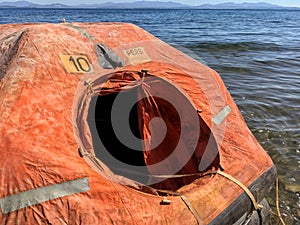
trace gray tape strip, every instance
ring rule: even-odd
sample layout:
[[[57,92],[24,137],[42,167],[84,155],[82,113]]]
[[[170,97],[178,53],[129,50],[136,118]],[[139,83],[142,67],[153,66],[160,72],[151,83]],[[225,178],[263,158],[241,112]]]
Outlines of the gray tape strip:
[[[231,111],[231,110],[230,106],[227,106],[221,111],[213,118],[213,122],[217,125],[221,124]]]
[[[58,198],[82,192],[89,191],[90,189],[89,184],[87,176],[86,178],[82,178],[75,180],[47,186],[30,190],[17,194],[0,199],[0,204],[2,211],[4,214],[15,211],[20,209],[47,201]]]

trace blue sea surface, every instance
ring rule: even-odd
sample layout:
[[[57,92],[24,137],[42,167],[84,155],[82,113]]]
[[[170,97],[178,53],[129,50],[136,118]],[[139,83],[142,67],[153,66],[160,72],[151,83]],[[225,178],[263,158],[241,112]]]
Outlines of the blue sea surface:
[[[188,9],[184,10],[134,9],[121,10],[87,9],[0,9],[0,23],[15,23],[42,22],[59,23],[64,18],[69,22],[128,22],[140,26],[162,40],[179,48],[192,56],[197,58],[220,74],[222,78],[242,113],[249,127],[264,148],[272,158],[278,169],[279,183],[280,207],[287,224],[300,224],[300,218],[300,82],[300,11],[285,10],[200,10]],[[275,205],[275,191],[270,194],[269,200],[273,209]]]

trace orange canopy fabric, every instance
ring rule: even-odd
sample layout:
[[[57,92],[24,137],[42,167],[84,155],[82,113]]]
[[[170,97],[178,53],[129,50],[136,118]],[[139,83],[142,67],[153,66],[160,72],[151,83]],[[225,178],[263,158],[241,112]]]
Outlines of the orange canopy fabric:
[[[113,23],[65,23],[61,24],[14,24],[0,25],[0,169],[0,224],[173,224],[210,224],[241,196],[244,191],[227,179],[218,175],[201,177],[197,176],[163,179],[153,175],[178,175],[191,174],[221,168],[246,186],[250,186],[269,170],[274,170],[272,161],[249,130],[237,107],[218,74],[213,70],[175,49],[138,27],[131,24]],[[148,178],[144,181],[153,188],[148,187],[129,176],[124,176],[111,166],[114,160],[110,154],[103,155],[102,147],[95,139],[100,133],[97,129],[94,111],[98,100],[118,93],[127,92],[126,101],[130,101],[132,95],[136,102],[136,121],[141,139],[143,169],[134,165],[120,168],[141,173]],[[176,191],[189,199],[187,204],[179,195],[171,195],[166,198],[172,202],[164,205],[164,197],[156,193],[154,188]],[[258,200],[263,198],[262,194],[254,193]],[[116,110],[116,115],[121,115],[120,111]],[[145,68],[149,72],[141,72]]]

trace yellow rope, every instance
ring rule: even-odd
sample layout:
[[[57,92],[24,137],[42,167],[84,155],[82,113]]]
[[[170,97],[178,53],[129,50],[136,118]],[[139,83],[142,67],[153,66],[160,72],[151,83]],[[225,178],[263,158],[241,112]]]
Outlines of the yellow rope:
[[[248,188],[249,187],[247,187],[239,181],[230,175],[224,172],[222,172],[219,168],[218,170],[206,172],[202,174],[200,173],[189,174],[177,175],[149,175],[151,176],[165,178],[176,178],[189,176],[193,176],[198,175],[203,176],[211,174],[218,174],[230,180],[242,188],[249,197],[252,202],[255,209],[256,210],[258,210],[262,208],[263,207],[259,204],[257,202],[254,196]]]
[[[219,170],[210,171],[203,173],[184,174],[172,175],[147,175],[150,176],[164,178],[177,178],[181,177],[194,176],[196,175],[201,176],[205,176],[211,174],[218,174],[230,180],[236,184],[243,189],[248,196],[252,202],[255,209],[255,210],[259,210],[263,208],[263,206],[257,203],[257,202],[254,196],[248,188],[248,187],[236,179],[232,176],[218,169]],[[181,198],[186,204],[190,210],[194,215],[199,225],[201,221],[198,216],[196,211],[191,204],[188,199],[183,195],[181,193],[164,190],[154,189],[157,191],[175,195],[180,196]],[[278,176],[276,176],[276,204],[277,214],[271,211],[271,213],[278,216],[282,225],[286,225],[282,217],[280,212],[279,201],[279,185]],[[102,164],[100,160],[93,154],[89,152],[87,152],[81,147],[79,147],[79,152],[81,156],[81,157],[86,156],[96,159],[98,163]]]
[[[285,223],[281,215],[279,205],[279,185],[278,176],[276,176],[276,203],[277,215],[278,215],[280,220],[283,225],[285,225]]]
[[[239,181],[230,175],[221,171],[222,170],[216,170],[218,171],[213,171],[210,173],[215,173],[220,175],[230,180],[236,184],[243,189],[248,196],[252,202],[255,209],[256,210],[260,210],[262,207],[262,205],[258,204],[254,196],[248,188],[249,187],[247,187]]]
[[[258,210],[263,208],[263,206],[257,203],[253,195],[247,187],[243,184],[230,175],[225,173],[220,170],[215,171],[208,172],[205,174],[218,174],[223,176],[232,181],[238,185],[244,190],[251,200],[253,204],[255,209]],[[280,212],[279,201],[279,187],[278,176],[276,176],[276,204],[277,214],[274,214],[278,216],[282,225],[286,225],[282,217]]]
[[[185,195],[181,194],[180,195],[181,199],[186,205],[189,210],[193,215],[196,220],[198,225],[202,225],[203,223],[200,217],[200,216],[197,211],[194,207],[192,203],[190,201]]]

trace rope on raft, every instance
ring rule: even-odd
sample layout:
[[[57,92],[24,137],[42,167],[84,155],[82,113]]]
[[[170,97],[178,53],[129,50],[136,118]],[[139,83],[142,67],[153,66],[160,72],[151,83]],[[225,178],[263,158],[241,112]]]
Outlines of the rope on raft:
[[[229,174],[225,173],[219,169],[217,170],[210,171],[203,173],[182,174],[168,175],[164,175],[142,174],[146,176],[150,176],[158,178],[167,178],[165,179],[174,178],[178,178],[194,176],[199,176],[201,177],[213,174],[217,174],[222,176],[233,182],[243,189],[250,199],[256,211],[260,211],[263,207],[264,208],[261,204],[257,203],[257,202],[254,196],[247,186],[246,186]],[[151,189],[155,190],[155,192],[157,192],[169,194],[176,196],[180,196],[183,201],[194,216],[197,221],[198,225],[202,224],[202,222],[199,215],[194,207],[186,196],[180,193],[175,191],[161,190],[153,188],[149,186],[145,185],[146,186]],[[270,212],[273,214],[278,216],[282,225],[286,225],[281,215],[279,207],[279,198],[278,191],[279,193],[278,182],[278,176],[276,176],[276,204],[277,214]],[[101,162],[94,154],[86,151],[81,147],[79,147],[79,153],[81,157],[87,156],[88,157],[95,158],[96,160]],[[135,171],[129,171],[132,173],[141,175],[143,175]],[[123,171],[122,169],[118,168],[118,170],[122,170]]]
[[[258,211],[265,207],[260,204],[258,204],[255,198],[251,192],[246,186],[236,179],[230,175],[218,169],[218,170],[206,172],[201,174],[201,173],[188,174],[178,175],[149,175],[152,176],[163,178],[163,177],[168,178],[177,178],[182,177],[193,176],[198,175],[203,176],[211,174],[218,174],[230,180],[236,184],[243,189],[248,196],[252,202],[255,209],[256,210]],[[279,202],[279,191],[278,176],[276,176],[276,207],[277,213],[274,213],[271,211],[272,214],[278,216],[282,225],[286,225],[283,219],[280,211]],[[162,192],[166,192],[168,191],[160,190]]]

